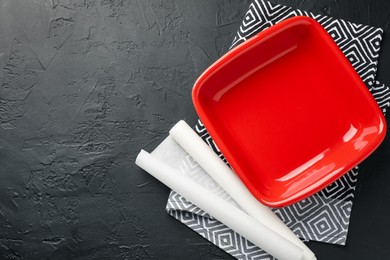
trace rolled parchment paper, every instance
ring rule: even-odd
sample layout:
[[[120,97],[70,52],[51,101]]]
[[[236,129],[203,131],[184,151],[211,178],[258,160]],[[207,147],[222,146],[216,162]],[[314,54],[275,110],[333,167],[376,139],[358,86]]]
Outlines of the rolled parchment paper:
[[[278,217],[272,212],[270,208],[260,203],[249,191],[239,178],[218,156],[194,131],[185,121],[181,120],[170,130],[170,136],[197,162],[232,198],[243,210],[259,222],[303,249],[303,260],[312,260],[316,259],[315,255]]]
[[[230,228],[270,254],[280,260],[301,260],[303,256],[303,250],[289,240],[281,236],[253,218],[243,211],[232,205],[218,196],[214,194],[174,168],[152,155],[143,150],[141,150],[136,159],[136,164],[143,169],[176,192]]]

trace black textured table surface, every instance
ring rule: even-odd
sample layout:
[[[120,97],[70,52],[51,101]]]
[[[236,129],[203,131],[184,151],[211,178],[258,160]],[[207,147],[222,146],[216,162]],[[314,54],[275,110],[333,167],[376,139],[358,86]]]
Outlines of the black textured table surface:
[[[248,6],[249,1],[207,0],[188,1],[64,0],[0,0],[0,255],[0,259],[229,259],[233,258],[166,214],[165,209],[169,189],[134,165],[135,156],[142,148],[151,151],[166,137],[169,129],[180,119],[184,119],[190,124],[195,124],[196,116],[191,101],[191,88],[198,75],[227,50]],[[388,259],[390,235],[390,192],[390,140],[388,136],[379,149],[362,164],[352,213],[347,245],[339,246],[310,242],[309,246],[320,259]],[[390,85],[390,42],[389,38],[390,2],[385,0],[311,0],[272,1],[273,2],[383,28],[385,33],[379,64],[378,80]]]

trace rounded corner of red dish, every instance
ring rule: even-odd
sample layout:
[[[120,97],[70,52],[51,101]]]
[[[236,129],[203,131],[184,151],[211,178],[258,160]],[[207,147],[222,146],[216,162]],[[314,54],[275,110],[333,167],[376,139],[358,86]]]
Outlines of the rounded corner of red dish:
[[[371,150],[371,151],[368,152],[366,156],[363,160],[367,157],[372,153],[381,145],[385,138],[387,133],[387,125],[385,117],[378,105],[378,112],[380,115],[380,119],[378,128],[379,128],[378,132],[377,133],[377,137],[375,141],[373,141],[373,146]]]
[[[382,128],[380,132],[379,131],[380,138],[381,136],[380,143],[384,140],[384,139],[386,135],[387,131],[387,123],[385,118],[383,114],[381,114],[381,118]]]

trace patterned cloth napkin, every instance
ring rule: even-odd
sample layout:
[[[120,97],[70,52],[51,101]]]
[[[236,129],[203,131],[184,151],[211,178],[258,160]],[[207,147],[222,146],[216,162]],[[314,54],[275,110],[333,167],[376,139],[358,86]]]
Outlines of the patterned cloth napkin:
[[[261,0],[256,0],[251,4],[233,41],[231,49],[259,32],[290,17],[303,15],[314,18],[326,29],[349,60],[369,89],[384,113],[390,104],[390,91],[388,87],[375,80],[381,40],[383,33],[382,29],[356,24],[346,21],[322,15],[318,15]],[[326,188],[310,197],[288,207],[274,209],[275,213],[302,239],[344,245],[346,241],[358,171],[357,167]],[[205,213],[180,195],[172,191],[168,199],[166,209],[168,213],[210,241],[238,259],[275,259],[265,252]],[[222,159],[226,161],[200,121],[196,126],[196,131],[202,138]],[[199,166],[187,155],[182,161],[182,170],[189,172],[196,171]]]

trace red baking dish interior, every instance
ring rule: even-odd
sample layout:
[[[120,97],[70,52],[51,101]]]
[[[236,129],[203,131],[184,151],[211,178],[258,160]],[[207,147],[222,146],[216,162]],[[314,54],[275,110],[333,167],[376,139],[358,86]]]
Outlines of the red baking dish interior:
[[[367,88],[344,55],[324,29],[313,19],[306,17],[295,17],[284,21],[260,33],[233,49],[217,61],[200,76],[193,89],[193,100],[197,113],[212,137],[234,170],[256,198],[267,206],[278,207],[285,206],[298,201],[316,192],[330,184],[355,166],[376,149],[384,138],[386,130],[386,124],[382,113]]]

